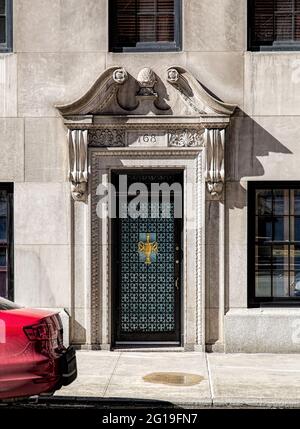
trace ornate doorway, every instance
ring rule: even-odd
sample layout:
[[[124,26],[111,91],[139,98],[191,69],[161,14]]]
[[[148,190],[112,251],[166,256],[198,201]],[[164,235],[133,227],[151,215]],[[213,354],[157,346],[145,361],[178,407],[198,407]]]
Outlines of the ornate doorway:
[[[154,182],[158,185],[165,184],[171,187],[175,184],[182,188],[182,173],[165,173],[149,171],[148,173],[130,173],[126,174],[129,186],[134,183],[141,183],[147,187],[148,193],[145,202],[139,203],[137,212],[134,202],[134,198],[129,196],[127,202],[122,202],[122,196],[118,191],[118,209],[119,217],[114,221],[113,234],[113,253],[112,260],[114,312],[114,344],[173,344],[180,345],[181,331],[180,319],[181,309],[180,305],[182,284],[181,279],[182,244],[182,218],[177,217],[175,205],[175,198],[181,199],[177,203],[182,205],[182,195],[171,193],[167,202],[161,192],[155,195],[151,192],[151,186]],[[116,185],[122,172],[113,174]]]
[[[224,224],[225,131],[235,110],[235,106],[224,103],[212,96],[193,75],[180,66],[165,68],[159,64],[154,71],[147,66],[133,76],[122,67],[112,67],[103,72],[93,86],[79,99],[73,103],[57,107],[68,130],[71,191],[74,202],[72,208],[73,253],[72,258],[72,308],[71,339],[74,344],[95,348],[108,349],[117,342],[149,341],[179,343],[187,350],[204,350],[206,326],[215,326],[218,322],[219,332],[223,333],[225,291],[224,238],[222,234],[209,246],[205,246],[206,224],[206,215],[211,203],[220,208],[221,215],[218,228],[212,221],[208,229],[222,232]],[[110,218],[98,216],[98,208],[103,206],[97,189],[111,184],[111,173],[124,169],[133,171],[158,170],[163,174],[181,170],[184,189],[184,208],[181,246],[184,256],[180,264],[180,282],[176,283],[177,273],[173,266],[178,238],[161,244],[161,236],[169,226],[166,221],[158,221],[155,228],[150,224],[140,230],[139,222],[117,221],[114,229]],[[218,311],[215,307],[206,309],[205,291],[205,270],[207,260],[212,260],[219,275]],[[164,262],[165,270],[164,279],[165,289],[158,292],[161,282],[159,270],[162,265],[162,246],[170,244],[172,259]],[[154,290],[143,296],[144,283]],[[126,242],[126,227],[135,240]],[[181,227],[173,220],[174,231],[180,231]],[[147,309],[144,318],[140,317],[144,304]],[[116,227],[120,231],[117,240],[113,237]],[[129,269],[130,281],[126,280],[125,269]],[[139,266],[138,271],[131,267],[131,263]],[[174,290],[179,283],[180,293]],[[170,277],[166,274],[171,266]],[[140,275],[145,275],[143,284]],[[126,268],[127,258],[130,264]],[[116,302],[116,290],[119,294]],[[165,299],[160,301],[161,294]]]

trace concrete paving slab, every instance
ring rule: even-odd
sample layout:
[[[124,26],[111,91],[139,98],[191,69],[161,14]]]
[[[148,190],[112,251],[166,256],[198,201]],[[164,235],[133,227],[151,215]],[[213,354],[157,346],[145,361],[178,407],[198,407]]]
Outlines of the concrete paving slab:
[[[79,378],[71,385],[63,388],[55,394],[57,396],[80,397],[88,398],[92,397],[99,398],[103,398],[109,381],[109,377],[100,377],[84,376]]]
[[[151,352],[140,353],[90,352],[77,351],[78,373],[78,379],[69,386],[61,389],[56,395],[61,396],[84,397],[126,398],[156,400],[179,404],[189,402],[207,405],[211,405],[211,399],[205,353],[185,353],[167,352],[163,353]],[[186,386],[177,386],[161,384],[154,384],[144,381],[143,376],[156,372],[194,374],[203,377],[198,385]]]
[[[173,404],[179,407],[195,408],[210,407],[230,407],[234,408],[255,407],[300,407],[300,355],[248,354],[217,354],[166,352],[122,352],[92,351],[77,351],[78,377],[75,382],[56,393],[56,398],[71,398],[88,403],[93,398],[100,401],[137,400],[162,401],[166,404]],[[173,385],[160,383],[149,383],[142,378],[153,373],[176,373],[193,374],[202,377],[198,384],[190,385]]]
[[[201,353],[126,353],[122,353],[119,360],[104,397],[128,397],[146,399],[157,399],[174,403],[183,402],[190,402],[194,400],[207,402],[211,400],[205,354]],[[163,383],[155,384],[147,382],[142,378],[150,374],[161,372],[171,374],[175,373],[194,374],[203,377],[200,383],[192,386],[180,385],[167,385]]]
[[[227,403],[247,403],[251,404],[274,403],[280,403],[284,404],[300,402],[300,355],[289,355],[255,354],[250,355],[242,354],[210,354],[207,356],[210,375],[213,401],[215,405]]]
[[[64,387],[56,393],[56,396],[89,397],[103,397],[121,353],[114,353],[103,351],[77,351],[76,355],[77,359],[78,377],[71,385]]]
[[[77,351],[76,354],[77,358],[78,372],[81,376],[82,375],[110,376],[114,369],[118,360],[120,357],[120,353],[117,352],[115,353],[104,351]]]
[[[146,352],[144,353],[129,353],[123,352],[120,357],[114,375],[114,377],[125,375],[136,375],[143,376],[153,372],[171,371],[176,372],[198,373],[200,375],[208,377],[205,354],[193,352],[179,353],[174,352],[170,353],[166,352],[158,353],[157,352],[151,353]]]
[[[201,391],[194,389],[185,390],[181,389],[180,391],[173,388],[169,389],[160,389],[156,387],[150,388],[140,387],[139,392],[135,387],[131,389],[122,389],[118,386],[110,385],[104,396],[105,399],[111,399],[116,398],[121,399],[139,399],[151,401],[159,401],[180,406],[180,405],[190,407],[195,403],[198,407],[203,406],[212,406],[212,401],[209,395],[203,395]]]

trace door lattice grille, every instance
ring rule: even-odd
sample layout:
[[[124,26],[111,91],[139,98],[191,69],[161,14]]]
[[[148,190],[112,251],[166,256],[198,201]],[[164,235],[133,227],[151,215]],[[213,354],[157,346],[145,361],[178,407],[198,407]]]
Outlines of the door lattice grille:
[[[175,278],[174,272],[175,260],[175,250],[174,202],[166,203],[146,203],[140,205],[140,212],[146,214],[137,218],[128,213],[128,217],[120,220],[120,260],[121,264],[120,283],[120,292],[121,332],[128,333],[136,333],[171,332],[176,329],[175,316],[175,294],[174,290]],[[151,263],[146,265],[144,255],[139,252],[138,243],[146,240],[146,234],[150,234],[151,240],[157,242],[158,246],[157,252],[151,256]],[[121,207],[122,210],[129,211],[131,207],[126,204]],[[152,217],[155,210],[160,215],[155,218]],[[171,215],[164,218],[166,212]],[[152,210],[152,216],[148,215]]]

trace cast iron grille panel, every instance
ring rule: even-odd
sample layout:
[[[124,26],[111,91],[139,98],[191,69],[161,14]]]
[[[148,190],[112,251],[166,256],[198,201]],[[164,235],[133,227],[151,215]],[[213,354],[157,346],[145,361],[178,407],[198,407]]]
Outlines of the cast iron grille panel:
[[[120,283],[120,291],[121,295],[120,306],[121,332],[126,333],[149,333],[172,332],[176,330],[175,301],[174,285],[175,281],[174,269],[175,261],[175,237],[174,202],[157,202],[155,203],[141,203],[140,210],[143,216],[137,217],[132,213],[126,203],[121,205],[121,210],[128,213],[128,217],[120,220],[120,260],[121,264]],[[138,242],[146,242],[148,233],[151,242],[155,242],[159,245],[157,252],[152,252],[150,265],[145,263],[145,255],[138,248]],[[139,177],[139,182],[143,181],[143,177]],[[153,218],[153,213],[157,213],[157,217]],[[158,180],[156,175],[152,180]],[[147,176],[147,181],[152,178]]]

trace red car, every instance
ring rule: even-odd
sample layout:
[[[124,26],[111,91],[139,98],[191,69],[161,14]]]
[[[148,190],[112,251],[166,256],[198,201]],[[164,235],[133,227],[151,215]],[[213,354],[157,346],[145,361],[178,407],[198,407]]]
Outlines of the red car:
[[[0,297],[0,400],[6,399],[28,397],[46,393],[52,394],[63,386],[70,384],[77,376],[77,369],[75,352],[73,348],[66,349],[63,344],[63,330],[60,316],[56,313],[49,311],[29,309],[22,308]]]

